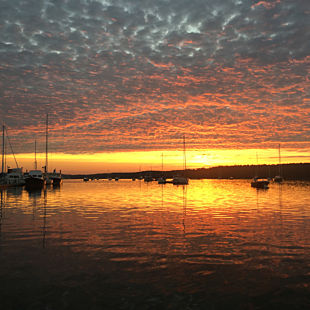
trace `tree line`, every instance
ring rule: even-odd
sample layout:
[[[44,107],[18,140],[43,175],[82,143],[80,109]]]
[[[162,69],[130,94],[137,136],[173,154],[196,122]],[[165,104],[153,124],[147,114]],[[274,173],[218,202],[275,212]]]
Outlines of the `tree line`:
[[[84,175],[64,175],[65,178],[69,178],[78,179],[86,177],[95,179],[110,178],[121,178],[125,179],[138,178],[142,178],[146,176],[150,176],[154,178],[164,177],[169,179],[177,175],[181,175],[186,176],[191,179],[226,179],[230,178],[243,179],[249,179],[255,176],[269,178],[273,178],[278,175],[280,175],[287,180],[310,180],[310,163],[291,163],[293,164],[271,165],[245,165],[225,166],[221,166],[206,168],[180,170],[162,171],[148,171],[121,173],[116,172],[114,173],[101,173]]]

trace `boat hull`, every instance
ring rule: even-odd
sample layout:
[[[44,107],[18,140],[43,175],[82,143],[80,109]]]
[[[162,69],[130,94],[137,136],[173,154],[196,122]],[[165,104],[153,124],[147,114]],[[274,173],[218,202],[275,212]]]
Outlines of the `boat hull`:
[[[277,176],[274,178],[274,182],[277,183],[282,183],[283,179],[281,176]]]
[[[251,183],[251,187],[257,188],[261,188],[265,189],[268,188],[269,182],[267,181],[254,181],[252,182]]]
[[[158,184],[166,184],[167,182],[165,178],[159,178],[158,180]]]
[[[154,179],[151,177],[148,176],[144,178],[144,182],[152,182]]]
[[[188,185],[188,178],[184,177],[175,177],[174,179],[173,177],[172,184],[177,185]]]
[[[63,181],[62,182],[62,178],[52,178],[52,185],[55,186],[60,186],[61,185]]]
[[[46,184],[44,179],[30,177],[25,180],[25,185],[26,189],[33,190],[43,189]]]

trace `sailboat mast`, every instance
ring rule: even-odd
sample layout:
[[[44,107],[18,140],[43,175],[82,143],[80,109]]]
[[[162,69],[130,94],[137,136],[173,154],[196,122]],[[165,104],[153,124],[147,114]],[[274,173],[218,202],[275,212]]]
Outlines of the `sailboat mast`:
[[[37,165],[36,152],[36,139],[35,142],[35,160],[34,164],[35,168],[34,166],[35,170],[37,170]]]
[[[258,175],[258,154],[256,151],[256,161],[255,174],[256,178]]]
[[[5,155],[5,127],[3,124],[2,129],[3,129],[2,138],[2,169],[1,171],[3,176],[4,171],[4,167]]]
[[[280,147],[280,143],[279,145],[278,151],[279,155],[279,175],[281,175],[281,158]]]
[[[184,166],[183,167],[184,172],[186,169],[186,156],[185,141],[185,135],[183,135],[183,161],[184,159],[183,164]]]
[[[45,169],[45,173],[47,173],[48,169],[48,113],[46,116],[46,158]]]
[[[161,156],[162,158],[162,167],[161,168],[163,173],[163,159],[164,155],[163,152]]]

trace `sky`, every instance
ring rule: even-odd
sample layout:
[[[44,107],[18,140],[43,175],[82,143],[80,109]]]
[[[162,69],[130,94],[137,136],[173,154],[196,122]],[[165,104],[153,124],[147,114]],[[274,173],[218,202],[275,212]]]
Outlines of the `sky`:
[[[166,168],[182,168],[182,138],[186,136],[187,164],[191,168],[222,164],[278,163],[278,145],[281,145],[282,162],[310,162],[310,110],[309,87],[310,49],[310,0],[304,0],[122,0],[0,0],[0,121],[5,123],[12,147],[20,165],[29,169],[33,167],[34,145],[36,139],[39,159],[44,163],[46,113],[49,117],[49,164],[68,173],[118,171],[136,171],[140,169],[160,169],[163,159]],[[7,162],[14,166],[12,155]]]

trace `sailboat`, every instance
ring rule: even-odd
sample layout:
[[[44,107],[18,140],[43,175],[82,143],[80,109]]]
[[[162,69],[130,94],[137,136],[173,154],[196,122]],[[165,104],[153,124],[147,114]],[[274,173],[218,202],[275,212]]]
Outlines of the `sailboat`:
[[[158,178],[157,182],[158,180],[158,184],[165,184],[167,183],[166,179],[163,174],[163,159],[164,155],[163,152],[161,156],[162,158],[162,176],[159,178]]]
[[[251,187],[264,189],[268,189],[268,187],[269,183],[270,183],[268,179],[264,178],[261,178],[257,176],[255,176],[252,181],[251,183]],[[256,153],[257,167],[258,165],[258,156]]]
[[[11,149],[12,152],[15,160],[16,166],[16,168],[9,168],[8,166],[8,170],[6,174],[5,171],[5,136],[6,128],[4,124],[2,127],[3,131],[2,138],[2,168],[0,182],[1,187],[18,186],[22,186],[26,183],[25,182],[23,174],[23,168],[19,168],[12,147],[10,143]],[[7,137],[8,139],[8,135],[7,133]]]
[[[4,171],[5,161],[5,127],[3,124],[2,129],[3,129],[2,140],[2,167],[0,181],[0,188],[8,187],[7,186],[6,181],[5,179],[6,175]]]
[[[54,168],[53,173],[48,173],[48,113],[46,116],[46,151],[45,149],[46,157],[44,171],[44,178],[47,186],[48,185],[59,186],[62,184],[62,180],[61,169],[59,173],[55,171],[57,170],[55,169]]]
[[[0,184],[3,184],[4,186],[4,181],[5,175],[4,170],[5,154],[5,141],[4,137],[5,131],[5,127],[3,124],[3,128],[2,143],[2,168],[1,173]]]
[[[281,183],[283,181],[283,177],[280,175],[282,174],[281,171],[281,158],[280,147],[280,143],[278,148],[279,160],[279,175],[275,176],[274,178],[274,182],[279,183]]]
[[[46,114],[46,131],[45,138],[46,136],[45,150],[45,154],[46,156],[45,161],[44,172],[43,177],[45,180],[46,185],[51,185],[52,183],[52,181],[50,177],[49,178],[48,169],[48,114]]]
[[[175,185],[187,185],[188,183],[188,178],[184,176],[177,176],[173,177],[172,183]],[[183,170],[184,174],[186,170],[186,157],[185,140],[185,135],[183,135]]]
[[[254,177],[252,182],[251,183],[251,187],[257,188],[268,189],[268,187],[269,183],[270,183],[268,179],[256,177]]]
[[[25,179],[25,188],[29,190],[40,190],[44,188],[46,184],[46,182],[43,176],[43,175],[42,171],[37,169],[36,150],[36,140],[35,143],[35,153],[34,170],[30,170]]]

